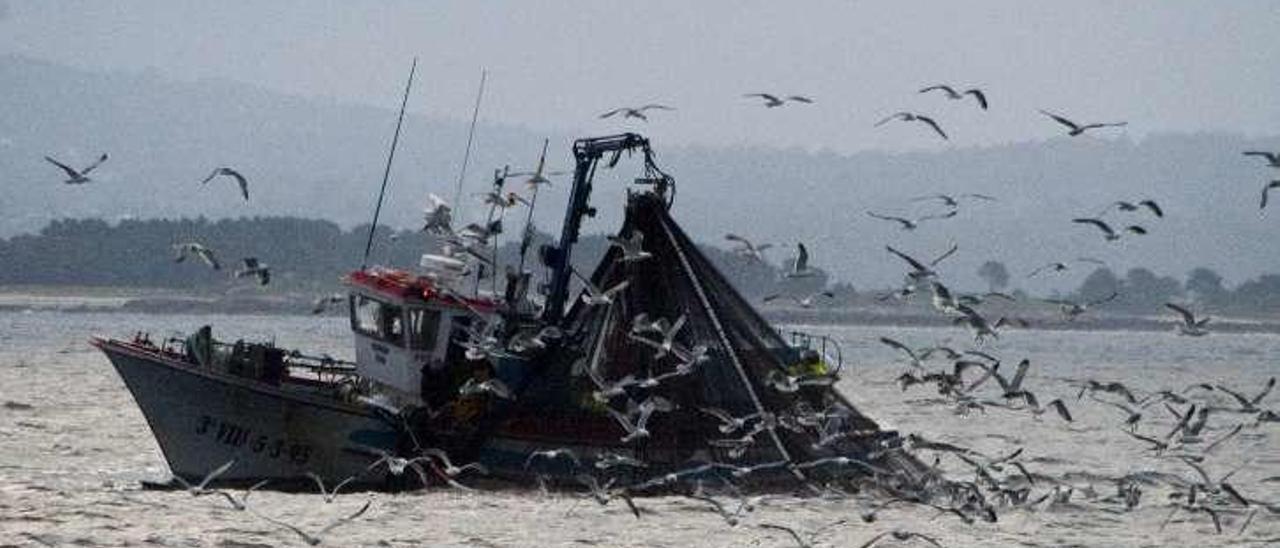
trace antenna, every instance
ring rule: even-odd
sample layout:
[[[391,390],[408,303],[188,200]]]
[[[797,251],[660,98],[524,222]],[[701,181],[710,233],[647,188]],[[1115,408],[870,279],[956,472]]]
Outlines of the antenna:
[[[544,141],[539,161],[535,170],[534,174],[530,180],[534,182],[527,215],[524,232],[519,250],[520,256],[519,261],[518,272],[523,274],[527,252],[532,240],[534,227],[533,226],[533,215],[537,200],[539,184],[537,180],[543,178],[543,172],[545,165],[546,154],[549,142],[549,138],[544,138]]]
[[[462,219],[462,190],[471,152],[478,116],[485,87],[487,75],[487,71],[482,69],[482,73],[471,120],[468,134],[467,143],[457,182],[455,194],[452,202],[458,213],[458,218]]]
[[[389,175],[399,138],[407,104],[407,100],[410,92],[416,70],[417,57],[414,57],[401,105],[389,153],[382,180],[379,194],[361,265],[361,271],[366,268],[387,185],[389,180]]]

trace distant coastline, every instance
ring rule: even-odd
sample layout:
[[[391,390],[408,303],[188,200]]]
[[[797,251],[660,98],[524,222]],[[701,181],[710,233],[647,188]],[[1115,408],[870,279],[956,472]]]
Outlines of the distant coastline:
[[[127,287],[40,286],[0,286],[0,314],[33,311],[72,313],[130,313],[167,315],[259,315],[304,316],[312,315],[312,298],[301,293],[255,295],[248,291],[227,295],[196,294],[168,289],[154,289]],[[853,325],[899,327],[944,327],[952,325],[948,318],[916,304],[893,305],[856,303],[846,305],[809,308],[764,305],[757,308],[768,321],[780,325]],[[1009,330],[1052,330],[1173,332],[1174,318],[1115,311],[1098,310],[1070,322],[1056,314],[1042,312],[1017,315],[1031,324],[1028,328],[1005,328]],[[1233,317],[1216,317],[1211,325],[1214,332],[1280,334],[1280,317],[1237,316]],[[346,313],[339,307],[323,314],[340,316]]]

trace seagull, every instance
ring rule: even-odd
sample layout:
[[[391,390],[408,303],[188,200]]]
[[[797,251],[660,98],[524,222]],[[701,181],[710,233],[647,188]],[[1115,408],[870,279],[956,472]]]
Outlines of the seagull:
[[[773,246],[768,243],[760,244],[756,244],[752,242],[744,237],[731,233],[725,235],[726,240],[738,243],[739,245],[733,252],[758,262],[764,262],[763,252]]]
[[[1040,110],[1040,112],[1068,128],[1068,135],[1073,137],[1081,135],[1091,129],[1095,129],[1109,127],[1119,127],[1126,126],[1128,122],[1100,123],[1093,123],[1081,125],[1074,122],[1064,117],[1048,112],[1044,110]]]
[[[623,118],[635,118],[644,121],[648,121],[648,117],[643,113],[648,110],[663,110],[672,111],[676,110],[675,108],[659,104],[650,104],[639,107],[625,107],[617,108],[599,115],[600,119],[608,118],[617,114],[621,113]]]
[[[1087,224],[1095,226],[1103,232],[1104,238],[1108,241],[1115,241],[1121,238],[1120,234],[1115,231],[1112,227],[1100,219],[1094,218],[1075,218],[1071,222],[1081,224]],[[1146,229],[1137,225],[1130,225],[1123,229],[1129,232],[1140,235],[1147,233]]]
[[[640,230],[633,229],[629,237],[611,235],[607,237],[612,246],[621,249],[623,253],[621,260],[624,262],[631,262],[643,260],[652,257],[652,254],[643,249],[644,235]]]
[[[912,349],[905,344],[891,338],[882,336],[878,339],[881,343],[905,353],[910,359],[910,364],[915,367],[920,368],[923,358],[917,354],[915,350]]]
[[[515,397],[511,390],[506,384],[495,378],[479,381],[473,377],[467,379],[458,389],[458,394],[464,396],[478,395],[487,393],[502,399],[513,400]]]
[[[1136,404],[1137,400],[1131,391],[1124,385],[1118,382],[1101,382],[1091,379],[1079,382],[1081,389],[1077,396],[1078,401],[1087,392],[1091,394],[1094,392],[1105,392],[1119,395],[1123,397],[1131,404]]]
[[[724,434],[729,434],[744,428],[749,421],[762,417],[759,412],[740,417],[735,417],[726,411],[722,409],[710,407],[699,407],[698,410],[712,416],[721,421],[719,431]]]
[[[618,294],[629,286],[630,280],[624,280],[606,290],[602,290],[571,266],[571,272],[583,282],[585,293],[581,298],[582,302],[589,306],[605,306],[613,303],[615,298]]]
[[[1183,335],[1194,336],[1201,336],[1209,334],[1205,327],[1211,318],[1207,317],[1198,320],[1190,310],[1182,306],[1172,303],[1165,303],[1165,307],[1178,313],[1182,319],[1182,323],[1177,325],[1178,332]]]
[[[310,534],[291,524],[279,520],[255,511],[251,508],[248,510],[260,518],[265,520],[278,526],[286,528],[292,531],[300,537],[309,545],[314,546],[322,542],[321,536],[346,523],[355,520],[365,513],[371,505],[372,500],[368,500],[362,507],[350,515],[342,517],[326,526],[314,534]]]
[[[249,201],[248,182],[244,176],[234,169],[227,167],[217,167],[201,183],[206,184],[216,177],[221,176],[228,176],[234,178],[239,187],[244,201]]]
[[[939,193],[939,194],[918,197],[910,200],[914,202],[938,199],[943,202],[946,206],[954,208],[959,206],[959,200],[962,198],[970,198],[988,201],[996,201],[996,198],[988,195],[973,193],[967,193],[954,196]]]
[[[785,526],[768,523],[760,523],[758,527],[781,531],[785,532],[795,540],[800,548],[814,548],[813,542],[820,533],[832,527],[844,524],[845,520],[842,519],[827,525],[809,534],[807,540],[803,537],[795,530],[789,527]]]
[[[743,96],[748,98],[755,97],[762,98],[764,107],[773,108],[782,106],[789,101],[810,104],[814,102],[811,98],[798,95],[793,95],[783,98],[767,93],[751,93]]]
[[[834,292],[826,290],[810,294],[802,298],[794,296],[777,294],[768,295],[763,298],[763,302],[768,303],[781,298],[789,299],[795,302],[800,308],[812,308],[815,304],[815,299],[818,297],[835,298]]]
[[[312,313],[317,315],[325,312],[330,306],[334,306],[346,303],[348,299],[346,295],[339,293],[327,294],[316,299],[313,304]]]
[[[356,480],[356,476],[349,476],[334,486],[331,491],[326,490],[325,484],[322,478],[313,472],[308,471],[304,475],[312,479],[316,484],[326,503],[332,503],[337,496],[341,488],[353,481]]]
[[[1069,269],[1069,267],[1066,263],[1060,262],[1053,262],[1036,268],[1027,275],[1027,278],[1032,278],[1046,271],[1051,271],[1056,273],[1065,271]]]
[[[1274,168],[1280,168],[1280,153],[1261,151],[1247,151],[1242,154],[1245,156],[1256,156],[1264,158],[1267,162],[1267,166]]]
[[[470,470],[473,470],[480,474],[485,475],[489,473],[488,468],[477,462],[473,462],[458,466],[454,465],[448,455],[444,450],[433,447],[422,449],[422,454],[431,457],[444,466],[443,473],[450,478],[456,477]]]
[[[1236,399],[1240,406],[1239,411],[1246,413],[1260,412],[1261,410],[1258,406],[1261,402],[1272,390],[1276,383],[1276,377],[1271,377],[1261,392],[1252,398],[1247,398],[1235,391],[1221,385],[1215,385],[1217,389],[1226,393]]]
[[[237,278],[249,277],[250,276],[256,277],[260,285],[267,285],[270,280],[270,267],[265,263],[260,263],[256,257],[247,257],[242,260],[244,267],[236,271],[233,275]]]
[[[572,462],[575,468],[581,468],[581,462],[572,450],[564,448],[552,449],[532,452],[527,458],[524,464],[524,468],[528,469],[534,461],[539,459],[548,460],[567,459]]]
[[[913,268],[907,275],[911,280],[918,281],[936,277],[938,273],[931,269],[945,259],[955,253],[958,249],[958,245],[953,244],[951,248],[927,264],[921,262],[889,246],[885,248],[892,254],[900,258],[906,262]]]
[[[623,466],[634,468],[647,468],[649,464],[636,458],[612,452],[607,452],[597,456],[597,460],[593,464],[598,469],[605,470],[616,467]]]
[[[950,218],[956,216],[957,210],[953,209],[947,213],[926,215],[913,220],[901,217],[878,214],[871,211],[867,211],[868,216],[878,219],[892,221],[899,223],[902,229],[910,231],[919,227],[920,223],[929,220],[934,220]]]
[[[982,110],[987,110],[988,104],[985,94],[980,89],[976,88],[968,89],[962,92],[958,92],[949,85],[940,84],[931,86],[921,89],[918,93],[925,93],[936,90],[942,90],[950,100],[960,100],[966,95],[972,95],[977,101]]]
[[[924,534],[900,530],[895,530],[880,533],[859,547],[862,548],[869,548],[885,537],[890,537],[897,541],[902,542],[917,539],[923,540],[939,548],[943,546],[938,540],[930,536]]]
[[[210,471],[198,484],[193,485],[179,475],[174,475],[174,480],[180,484],[190,493],[195,497],[202,496],[215,493],[217,491],[206,488],[209,484],[227,471],[236,464],[237,459],[232,459],[227,462]]]
[[[174,261],[180,263],[184,261],[189,253],[194,255],[214,270],[220,270],[221,266],[217,260],[213,251],[200,243],[192,242],[184,242],[172,246],[176,253]]]
[[[686,315],[681,315],[673,322],[668,324],[665,318],[645,325],[639,322],[647,319],[647,316],[642,317],[639,314],[633,322],[628,338],[656,350],[655,359],[660,359],[670,353],[675,353],[675,339],[683,328],[687,320]],[[654,341],[640,335],[654,331],[661,336],[661,341]]]
[[[1262,190],[1261,196],[1260,209],[1265,209],[1268,201],[1268,194],[1273,189],[1280,188],[1280,180],[1273,180],[1265,185]]]
[[[628,400],[628,409],[626,414],[617,411],[606,405],[605,410],[616,419],[619,425],[628,433],[620,439],[621,443],[628,443],[634,440],[647,438],[651,435],[647,428],[648,421],[655,412],[668,412],[676,409],[676,405],[664,397],[653,395],[638,405],[632,400]],[[630,417],[636,417],[634,421]]]
[[[63,182],[66,184],[82,184],[92,182],[88,175],[89,173],[98,167],[108,159],[108,154],[103,153],[96,161],[83,169],[78,171],[48,156],[43,157],[45,160],[63,170],[66,174],[68,178]]]
[[[1078,302],[1065,299],[1046,299],[1045,302],[1053,304],[1059,305],[1064,316],[1071,322],[1094,306],[1104,304],[1118,298],[1118,292],[1113,291],[1110,295],[1099,299],[1082,302]]]
[[[1147,199],[1136,203],[1125,201],[1117,201],[1111,204],[1107,209],[1114,207],[1121,211],[1132,212],[1144,207],[1148,208],[1154,214],[1158,217],[1163,217],[1163,209],[1153,200]]]
[[[451,207],[441,198],[433,193],[429,193],[427,197],[427,205],[423,208],[424,220],[424,225],[422,231],[430,233],[440,235],[452,234],[451,224],[452,220]]]
[[[817,271],[809,267],[809,254],[806,247],[803,243],[797,243],[797,257],[789,270],[783,276],[787,278],[802,278],[816,276]]]
[[[876,123],[874,127],[882,126],[890,121],[897,120],[907,122],[920,122],[929,125],[939,135],[945,140],[949,139],[947,135],[931,117],[914,113],[905,112],[899,112],[887,117]]]

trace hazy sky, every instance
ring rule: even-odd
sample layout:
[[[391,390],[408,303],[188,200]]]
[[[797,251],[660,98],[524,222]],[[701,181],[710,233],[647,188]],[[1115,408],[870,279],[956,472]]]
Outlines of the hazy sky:
[[[1059,131],[1034,111],[1045,107],[1085,121],[1128,120],[1130,136],[1162,131],[1230,130],[1251,134],[1274,133],[1280,125],[1280,41],[1280,1],[1252,0],[1213,1],[1135,0],[1048,2],[1009,0],[979,2],[865,1],[596,1],[568,3],[395,0],[185,1],[0,0],[0,53],[14,53],[89,69],[159,70],[178,79],[227,78],[289,92],[394,108],[411,56],[419,55],[422,80],[410,108],[435,115],[467,119],[481,67],[491,71],[483,119],[575,134],[608,132],[637,126],[664,143],[751,144],[851,150],[959,146],[1043,139]],[[913,124],[871,128],[876,120],[901,108],[934,114],[954,137],[946,146]],[[980,114],[973,105],[915,93],[935,81],[987,89],[992,111]],[[666,102],[680,111],[656,114],[646,126],[594,119],[596,115],[617,105]],[[819,104],[767,110],[740,96],[753,90],[814,96]]]

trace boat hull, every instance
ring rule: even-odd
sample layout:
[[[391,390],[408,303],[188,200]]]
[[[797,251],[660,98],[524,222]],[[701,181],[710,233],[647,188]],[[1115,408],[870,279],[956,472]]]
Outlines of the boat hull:
[[[381,451],[393,452],[397,432],[367,409],[344,403],[214,371],[126,343],[95,339],[94,344],[104,351],[129,390],[146,419],[173,474],[197,481],[213,470],[232,460],[236,462],[218,478],[224,482],[249,482],[263,479],[282,480],[305,480],[308,473],[339,479],[355,476],[363,483],[381,479],[365,471]]]

